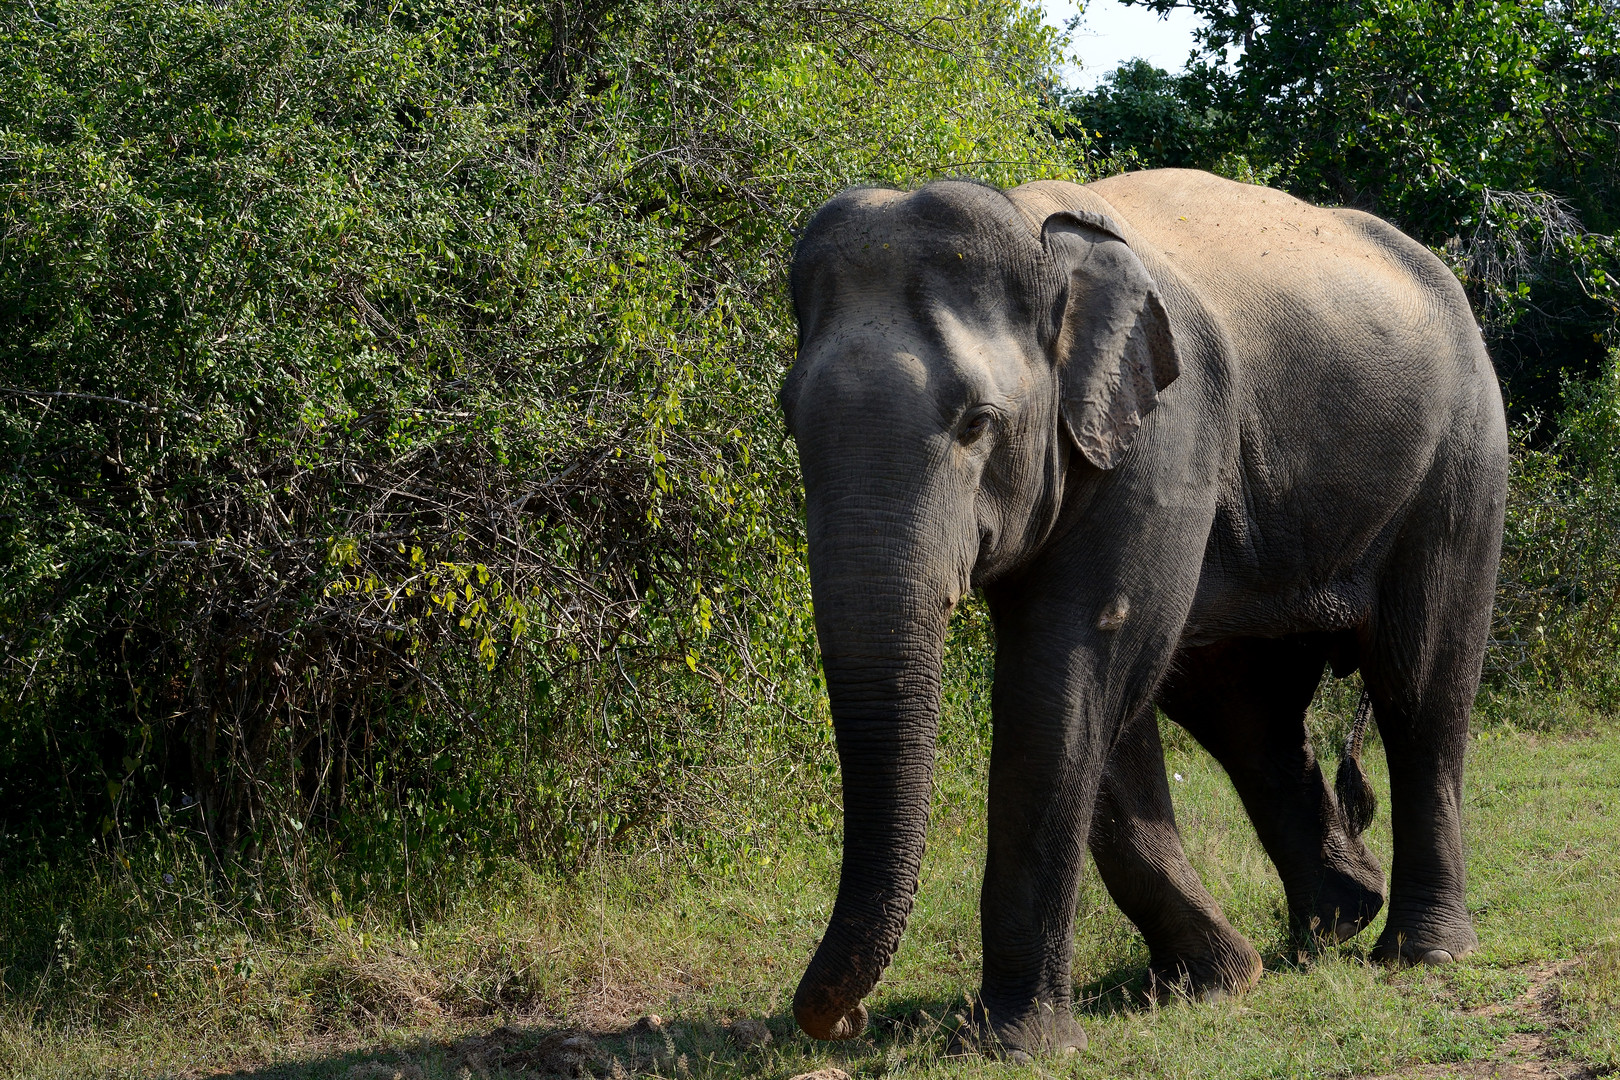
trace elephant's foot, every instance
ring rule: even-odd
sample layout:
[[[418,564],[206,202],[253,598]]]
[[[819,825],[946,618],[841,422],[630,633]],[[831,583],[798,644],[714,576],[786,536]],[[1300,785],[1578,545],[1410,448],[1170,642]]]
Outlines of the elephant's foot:
[[[1059,1004],[1037,1003],[1022,1010],[988,1008],[981,999],[953,1033],[946,1053],[951,1056],[978,1055],[997,1057],[1019,1064],[1027,1064],[1039,1057],[1071,1055],[1087,1048],[1086,1036],[1065,1002]]]
[[[1335,945],[1349,940],[1370,924],[1384,904],[1384,881],[1381,869],[1369,854],[1364,861],[1356,860],[1343,867],[1329,866],[1308,905],[1300,905],[1309,914],[1298,914],[1299,909],[1291,905],[1293,929],[1298,938],[1318,945]]]
[[[1454,918],[1445,922],[1434,921],[1397,926],[1392,916],[1371,953],[1375,960],[1398,965],[1419,964],[1435,966],[1447,964],[1463,958],[1477,949],[1479,940],[1464,916],[1460,922]]]
[[[1250,941],[1223,922],[1194,944],[1174,951],[1150,945],[1149,988],[1154,999],[1161,1002],[1176,999],[1214,1001],[1245,994],[1255,986],[1263,973],[1261,958]]]

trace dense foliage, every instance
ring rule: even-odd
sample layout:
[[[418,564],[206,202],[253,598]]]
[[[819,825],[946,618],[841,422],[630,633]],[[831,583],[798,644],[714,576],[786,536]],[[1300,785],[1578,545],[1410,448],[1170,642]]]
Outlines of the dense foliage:
[[[782,751],[828,738],[809,689],[814,669],[791,452],[773,400],[793,339],[781,281],[795,223],[840,186],[964,173],[999,182],[1065,171],[1042,114],[1052,35],[1016,0],[806,2],[601,0],[577,4],[63,0],[6,6],[0,30],[0,614],[0,860],[37,857],[92,840],[122,851],[139,836],[189,831],[224,865],[262,865],[271,854],[306,878],[311,834],[343,864],[401,883],[491,850],[540,853],[564,865],[623,834],[674,836],[748,790],[736,774],[828,759]]]
[[[1620,698],[1620,500],[1611,451],[1620,434],[1620,365],[1601,359],[1614,325],[1620,216],[1620,30],[1603,0],[1550,4],[1193,2],[1209,20],[1202,61],[1180,76],[1132,63],[1087,96],[1053,91],[1054,36],[1020,0],[591,0],[584,2],[20,0],[0,6],[0,862],[42,865],[92,846],[123,861],[166,843],[260,889],[269,877],[306,895],[355,886],[422,898],[450,869],[511,852],[574,868],[592,850],[630,836],[694,858],[736,858],[749,799],[823,829],[835,821],[833,769],[808,617],[795,462],[773,399],[794,344],[782,279],[796,225],[841,186],[967,175],[1001,183],[1142,164],[1199,166],[1388,215],[1443,254],[1467,283],[1513,393],[1521,435],[1492,674],[1498,686],[1572,689],[1613,706]],[[988,628],[971,607],[952,642],[952,715],[979,713]]]
[[[1620,352],[1616,350],[1596,378],[1568,382],[1552,438],[1532,443],[1521,428],[1508,507],[1492,654],[1488,660],[1488,674],[1495,685],[1526,693],[1567,690],[1608,711],[1620,710],[1620,469],[1615,456],[1620,444]]]

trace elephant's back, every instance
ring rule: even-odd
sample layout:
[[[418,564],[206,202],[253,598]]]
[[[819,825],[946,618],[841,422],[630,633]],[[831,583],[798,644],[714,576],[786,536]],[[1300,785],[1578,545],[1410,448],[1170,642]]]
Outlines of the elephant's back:
[[[1206,361],[1220,367],[1240,415],[1257,409],[1283,425],[1329,419],[1342,428],[1344,410],[1353,409],[1378,426],[1398,415],[1402,427],[1428,427],[1435,436],[1455,407],[1495,388],[1495,377],[1466,297],[1454,276],[1433,253],[1386,222],[1358,211],[1315,207],[1285,193],[1192,170],[1153,170],[1119,175],[1087,185],[1045,181],[1027,184],[1008,193],[1034,227],[1056,209],[1084,209],[1110,216],[1163,288],[1173,321],[1199,332]]]
[[[1194,170],[1154,170],[1119,175],[1085,186],[1084,190],[1104,199],[1140,238],[1138,242],[1205,298],[1216,315],[1233,333],[1239,355],[1253,363],[1296,360],[1301,354],[1329,355],[1342,348],[1361,349],[1365,360],[1410,348],[1448,368],[1448,379],[1475,367],[1484,354],[1468,302],[1457,280],[1432,252],[1384,221],[1359,211],[1317,207],[1277,190],[1238,182]]]
[[[1106,200],[1149,248],[1214,301],[1220,311],[1256,329],[1280,320],[1294,330],[1303,311],[1312,312],[1327,331],[1340,324],[1352,334],[1368,320],[1409,331],[1425,329],[1467,313],[1466,299],[1448,271],[1427,249],[1376,218],[1358,212],[1316,207],[1277,190],[1237,182],[1194,170],[1156,170],[1119,175],[1086,186],[1086,190]]]
[[[1312,206],[1285,193],[1192,170],[1157,170],[1117,175],[1081,189],[1105,201],[1136,235],[1135,242],[1158,271],[1181,280],[1206,310],[1202,313],[1221,327],[1235,384],[1258,396],[1261,411],[1310,416],[1312,403],[1328,414],[1360,405],[1371,419],[1401,417],[1404,426],[1432,424],[1436,436],[1454,410],[1496,384],[1468,299],[1454,275],[1432,252],[1385,221],[1359,211]]]

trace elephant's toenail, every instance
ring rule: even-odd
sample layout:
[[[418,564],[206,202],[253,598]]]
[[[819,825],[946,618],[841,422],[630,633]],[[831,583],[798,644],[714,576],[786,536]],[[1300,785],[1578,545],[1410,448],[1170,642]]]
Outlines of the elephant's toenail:
[[[1007,1051],[1006,1056],[1007,1060],[1015,1064],[1022,1065],[1028,1065],[1033,1063],[1033,1057],[1028,1053],[1018,1049],[1012,1049]]]
[[[1423,953],[1419,959],[1419,963],[1430,966],[1438,966],[1454,962],[1454,957],[1449,951],[1441,949],[1433,949]]]

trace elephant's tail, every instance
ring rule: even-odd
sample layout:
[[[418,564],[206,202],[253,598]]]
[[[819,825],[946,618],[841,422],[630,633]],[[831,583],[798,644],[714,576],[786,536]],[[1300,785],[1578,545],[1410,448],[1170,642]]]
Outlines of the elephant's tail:
[[[1363,772],[1360,760],[1367,724],[1371,716],[1372,706],[1370,695],[1364,687],[1361,695],[1339,765],[1335,782],[1335,795],[1353,836],[1358,836],[1371,824],[1376,811],[1377,799]]]

